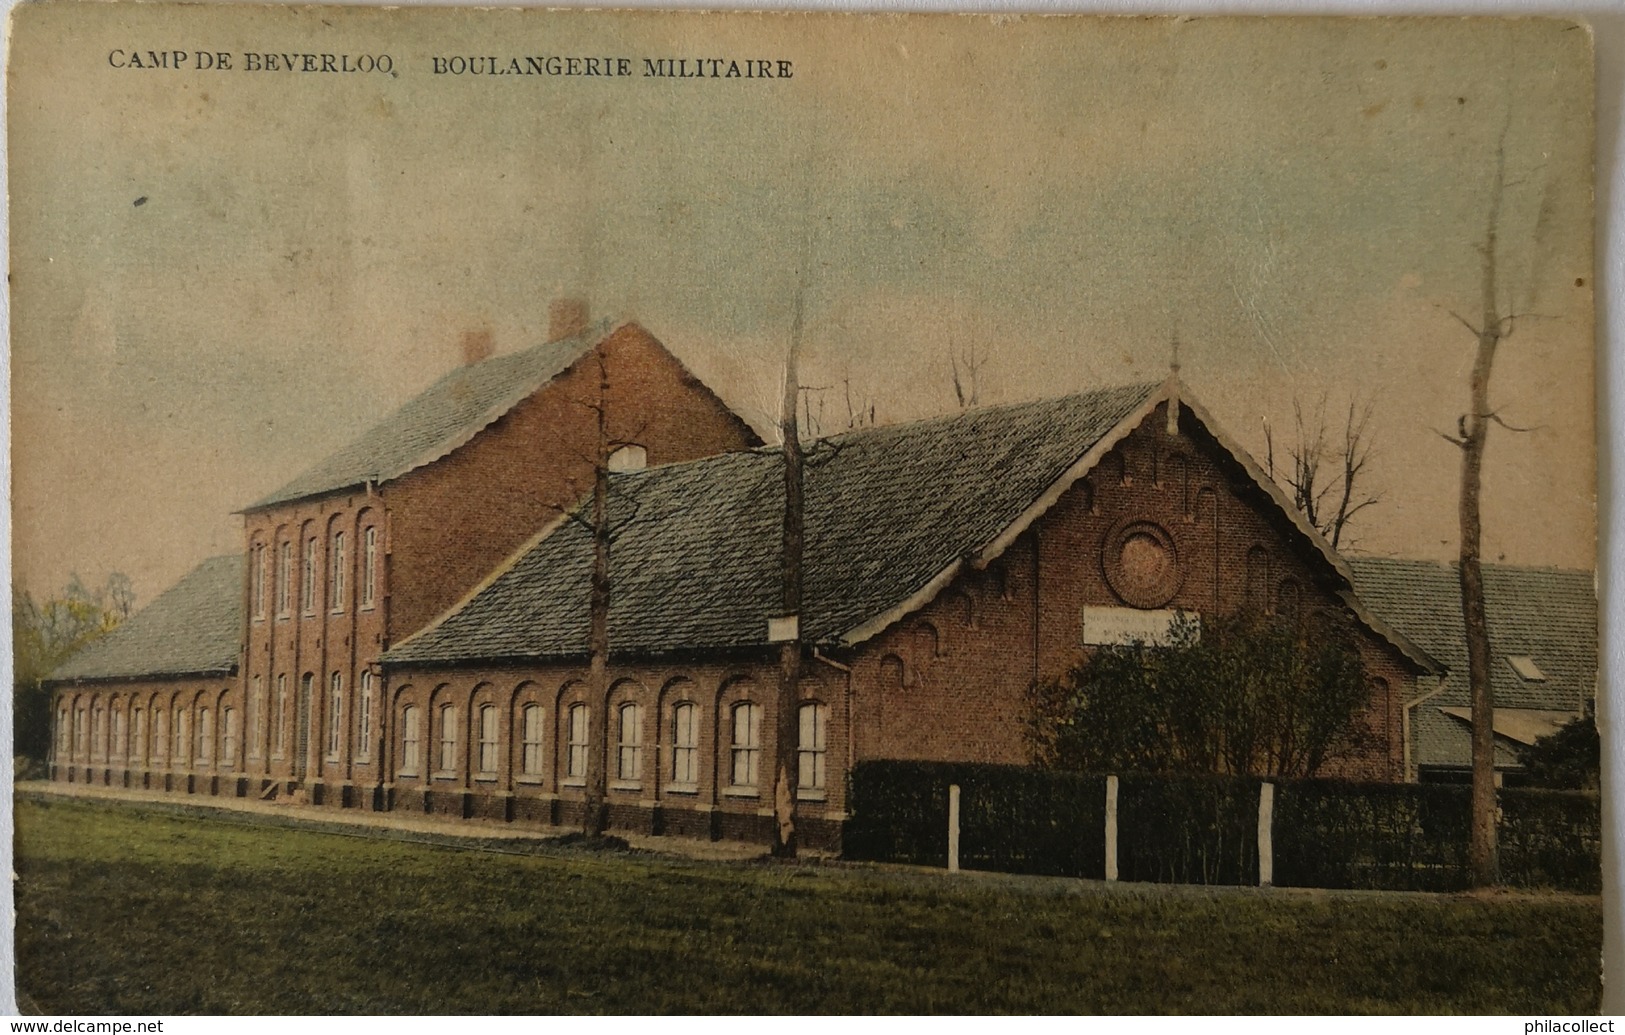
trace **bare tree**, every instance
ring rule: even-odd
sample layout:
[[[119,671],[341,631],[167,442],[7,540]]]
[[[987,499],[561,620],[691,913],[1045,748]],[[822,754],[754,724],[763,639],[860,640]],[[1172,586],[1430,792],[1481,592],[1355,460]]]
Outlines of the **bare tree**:
[[[785,363],[783,400],[780,418],[785,496],[781,548],[782,614],[789,623],[788,635],[781,644],[776,714],[773,856],[793,859],[797,854],[796,810],[799,770],[799,718],[798,701],[802,661],[801,617],[805,521],[804,502],[804,457],[799,432],[798,403],[802,395],[797,372],[803,325],[803,291],[796,290],[790,340]]]
[[[962,410],[980,405],[980,373],[988,365],[988,358],[980,353],[973,338],[962,348],[957,348],[950,336],[948,343],[952,386],[957,404]]]
[[[1381,502],[1383,496],[1367,487],[1368,467],[1373,455],[1370,427],[1374,404],[1350,400],[1339,436],[1332,442],[1326,414],[1325,397],[1307,417],[1300,399],[1293,402],[1295,442],[1285,449],[1290,465],[1278,474],[1275,467],[1275,446],[1271,424],[1265,420],[1266,463],[1269,473],[1291,493],[1294,504],[1335,549],[1343,545],[1348,524],[1358,513]]]

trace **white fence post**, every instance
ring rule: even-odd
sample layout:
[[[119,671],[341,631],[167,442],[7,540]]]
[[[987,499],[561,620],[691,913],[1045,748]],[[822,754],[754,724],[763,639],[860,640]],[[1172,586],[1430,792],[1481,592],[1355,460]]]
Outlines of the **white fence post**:
[[[1257,837],[1259,864],[1259,886],[1268,887],[1273,884],[1273,845],[1272,840],[1274,785],[1266,781],[1260,785]]]
[[[954,784],[949,786],[948,813],[948,872],[959,872],[960,836],[960,785]]]
[[[1116,775],[1107,775],[1106,780],[1105,817],[1105,880],[1114,881],[1119,880],[1118,859],[1118,796],[1119,780]]]

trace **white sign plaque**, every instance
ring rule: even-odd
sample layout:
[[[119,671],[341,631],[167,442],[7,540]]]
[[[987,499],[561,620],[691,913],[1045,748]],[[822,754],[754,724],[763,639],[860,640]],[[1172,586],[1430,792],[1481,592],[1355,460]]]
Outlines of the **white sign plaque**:
[[[1087,645],[1120,645],[1137,641],[1152,645],[1169,645],[1172,641],[1176,624],[1182,614],[1194,619],[1199,617],[1197,613],[1170,609],[1145,610],[1117,607],[1084,606],[1083,611],[1083,642]]]

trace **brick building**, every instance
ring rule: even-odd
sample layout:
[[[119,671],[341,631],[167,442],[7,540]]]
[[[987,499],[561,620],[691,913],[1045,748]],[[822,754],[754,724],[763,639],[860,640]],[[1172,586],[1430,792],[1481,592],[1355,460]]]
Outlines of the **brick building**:
[[[210,561],[59,673],[55,778],[225,794],[298,793],[320,803],[562,824],[579,816],[590,752],[603,757],[612,826],[687,835],[755,839],[769,837],[776,669],[768,622],[777,616],[782,460],[637,326],[580,335],[454,372],[349,448],[245,510],[245,555]],[[834,842],[845,814],[845,773],[861,758],[1026,762],[1024,691],[1034,678],[1063,674],[1089,645],[1158,635],[1180,611],[1224,614],[1248,607],[1312,621],[1329,614],[1353,626],[1373,687],[1364,720],[1377,747],[1340,763],[1344,774],[1395,781],[1406,778],[1405,707],[1443,668],[1359,599],[1351,569],[1175,379],[838,435],[815,445],[806,470],[806,581],[800,627],[808,652],[799,718],[802,824],[808,842]],[[586,694],[589,534],[559,514],[589,482],[589,401],[607,383],[617,440],[648,458],[614,474],[610,691],[602,702]]]

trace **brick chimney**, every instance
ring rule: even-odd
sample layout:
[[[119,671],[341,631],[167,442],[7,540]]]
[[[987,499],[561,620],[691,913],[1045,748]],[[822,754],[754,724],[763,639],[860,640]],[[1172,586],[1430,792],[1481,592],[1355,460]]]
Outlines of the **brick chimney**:
[[[586,300],[581,298],[561,298],[552,302],[549,309],[549,341],[558,341],[578,335],[587,329],[588,319],[588,308]]]
[[[470,367],[494,355],[494,342],[492,332],[488,329],[472,329],[463,331],[460,340],[460,345],[463,364]]]

